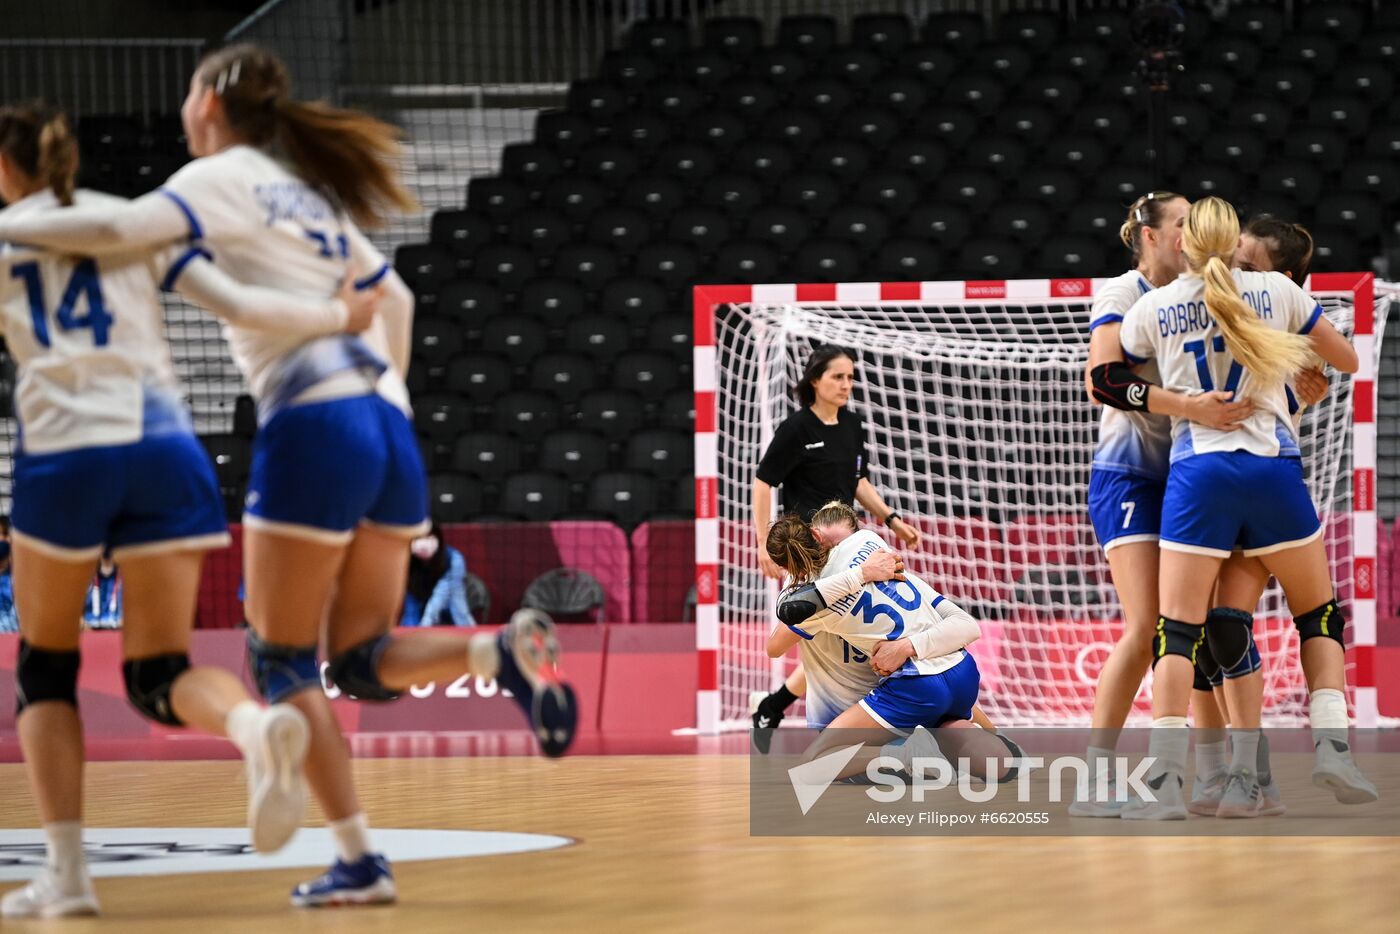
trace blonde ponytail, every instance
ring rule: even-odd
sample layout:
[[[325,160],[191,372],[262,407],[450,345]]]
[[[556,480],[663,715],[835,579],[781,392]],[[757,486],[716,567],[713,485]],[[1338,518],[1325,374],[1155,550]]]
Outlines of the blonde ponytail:
[[[1240,232],[1238,217],[1232,205],[1217,197],[1208,197],[1192,204],[1183,229],[1183,249],[1190,269],[1204,279],[1206,307],[1220,329],[1227,348],[1232,357],[1266,386],[1278,384],[1308,365],[1312,354],[1310,343],[1305,336],[1271,329],[1244,300],[1229,266]]]

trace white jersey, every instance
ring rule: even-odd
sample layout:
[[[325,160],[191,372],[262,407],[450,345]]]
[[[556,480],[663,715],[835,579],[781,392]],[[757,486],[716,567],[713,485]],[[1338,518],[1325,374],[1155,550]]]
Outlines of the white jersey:
[[[1172,432],[1171,420],[1168,416],[1137,411],[1130,412],[1103,405],[1100,417],[1098,439],[1092,463],[1096,469],[1132,474],[1165,481],[1169,466]],[[1108,324],[1121,322],[1128,309],[1153,287],[1136,269],[1108,281],[1097,291],[1090,311],[1089,330]],[[1160,383],[1156,362],[1149,361],[1138,371],[1141,377],[1151,383]]]
[[[906,580],[866,584],[860,591],[842,598],[809,618],[792,630],[807,639],[813,639],[818,632],[826,632],[839,637],[862,654],[869,656],[879,643],[918,633],[943,624],[936,607],[946,599],[916,575],[905,571]],[[832,549],[822,576],[839,573],[858,566],[876,552],[890,547],[870,530],[859,530]],[[955,666],[966,654],[958,650],[950,654],[928,659],[911,659],[891,677],[939,673]]]
[[[15,400],[22,448],[26,453],[41,454],[97,446],[132,444],[149,434],[193,431],[173,369],[164,331],[164,318],[157,283],[167,275],[173,252],[118,255],[97,259],[79,258],[13,244],[0,244],[0,328],[20,371]],[[8,219],[64,209],[48,188],[11,204],[2,214]],[[101,207],[122,199],[81,190],[75,194],[75,204]]]
[[[185,212],[193,242],[209,249],[216,264],[236,280],[299,295],[328,298],[335,295],[348,272],[360,286],[371,287],[388,272],[388,263],[347,217],[279,161],[258,149],[240,144],[190,163],[173,175],[160,190]],[[295,399],[306,399],[308,391],[336,374],[359,370],[376,373],[392,359],[384,321],[379,319],[359,338],[343,334],[312,338],[230,326],[225,329],[233,356],[244,375],[263,415]],[[377,391],[408,412],[408,394],[401,374],[389,369],[378,380]]]
[[[856,704],[884,679],[870,666],[869,656],[831,632],[819,630],[811,633],[812,638],[801,640],[799,649],[800,659],[806,673],[807,687],[805,702],[807,725],[812,728],[824,728],[840,714]]]
[[[1204,304],[1204,280],[1190,273],[1143,297],[1125,314],[1120,337],[1129,360],[1157,359],[1165,387],[1192,394],[1215,390],[1235,391],[1237,398],[1250,397],[1257,408],[1236,432],[1223,432],[1181,418],[1174,419],[1172,462],[1196,454],[1242,450],[1264,456],[1300,456],[1297,435],[1290,415],[1286,387],[1281,383],[1264,392],[1252,375],[1229,356],[1221,332]],[[1276,330],[1305,334],[1311,331],[1323,313],[1320,305],[1282,273],[1232,271],[1244,299],[1263,322]]]

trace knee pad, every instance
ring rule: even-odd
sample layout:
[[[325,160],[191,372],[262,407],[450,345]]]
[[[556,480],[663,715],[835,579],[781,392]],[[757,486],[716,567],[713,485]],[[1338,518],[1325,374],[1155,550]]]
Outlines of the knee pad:
[[[313,687],[321,689],[320,672],[316,646],[287,646],[266,642],[250,629],[247,634],[248,662],[259,692],[268,703],[278,703],[299,692]]]
[[[1213,653],[1212,653],[1208,638],[1199,645],[1194,666],[1194,674],[1193,689],[1199,691],[1210,691],[1224,681],[1220,666]]]
[[[16,715],[32,704],[47,701],[59,701],[77,707],[77,685],[80,663],[80,651],[52,651],[33,647],[21,638],[16,663]]]
[[[1344,647],[1344,636],[1345,618],[1338,603],[1334,599],[1319,607],[1294,619],[1295,625],[1299,633],[1300,643],[1316,637],[1329,637]]]
[[[1262,660],[1257,645],[1254,641],[1251,634],[1249,646],[1245,656],[1233,667],[1227,670],[1222,668],[1223,679],[1232,679],[1244,677],[1257,671],[1262,667]]]
[[[170,701],[170,694],[175,680],[191,667],[188,655],[180,652],[138,659],[129,659],[123,662],[123,674],[129,702],[148,719],[170,726],[183,726],[183,722],[173,711]]]
[[[1227,607],[1217,607],[1210,611],[1205,624],[1207,644],[1222,669],[1230,676],[1230,672],[1238,670],[1241,663],[1246,662],[1252,645],[1252,613]]]
[[[1201,648],[1205,643],[1205,629],[1203,625],[1194,625],[1181,621],[1159,616],[1153,641],[1154,665],[1163,658],[1174,654],[1188,659],[1194,666],[1197,662]]]
[[[331,659],[328,672],[331,681],[345,693],[358,700],[382,702],[396,700],[401,694],[385,687],[379,679],[378,668],[379,657],[392,640],[391,636],[383,635],[357,645]]]

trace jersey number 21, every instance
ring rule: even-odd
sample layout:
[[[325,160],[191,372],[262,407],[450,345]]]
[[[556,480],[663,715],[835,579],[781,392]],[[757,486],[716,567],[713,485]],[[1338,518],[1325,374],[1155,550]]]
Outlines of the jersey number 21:
[[[62,296],[55,316],[59,326],[64,332],[80,329],[92,329],[95,346],[107,345],[113,319],[106,311],[96,264],[92,259],[83,259],[77,262]],[[12,266],[11,277],[24,280],[36,339],[44,347],[51,346],[40,267],[37,262],[28,262]],[[75,316],[76,305],[84,298],[87,304],[87,315]]]

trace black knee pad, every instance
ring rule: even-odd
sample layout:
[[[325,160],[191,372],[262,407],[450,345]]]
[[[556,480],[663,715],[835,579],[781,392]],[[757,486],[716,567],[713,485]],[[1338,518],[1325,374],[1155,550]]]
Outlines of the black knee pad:
[[[1202,648],[1205,643],[1205,629],[1203,625],[1193,625],[1185,622],[1164,617],[1159,617],[1153,640],[1154,668],[1156,662],[1169,655],[1176,655],[1186,658],[1196,666]]]
[[[331,659],[328,670],[329,679],[346,694],[358,700],[382,702],[396,700],[401,694],[385,687],[379,679],[378,668],[379,657],[392,640],[392,636],[384,635],[359,644]]]
[[[1212,653],[1208,638],[1198,646],[1194,670],[1193,689],[1199,691],[1210,691],[1222,681],[1220,665]]]
[[[59,701],[77,707],[77,683],[80,665],[80,652],[76,650],[68,651],[52,651],[33,647],[21,638],[16,663],[16,715],[32,704],[47,701]]]
[[[190,661],[185,653],[162,655],[139,659],[129,659],[123,662],[123,674],[129,701],[140,712],[149,719],[170,726],[182,726],[183,722],[174,712],[170,703],[170,694],[175,680],[190,667]]]
[[[1295,625],[1299,633],[1300,643],[1316,637],[1328,637],[1333,639],[1340,645],[1345,646],[1344,639],[1345,618],[1338,603],[1334,599],[1319,607],[1294,619]]]
[[[1228,672],[1235,669],[1247,658],[1252,642],[1252,613],[1227,607],[1218,607],[1211,610],[1205,625],[1207,643],[1219,666]]]
[[[320,672],[316,646],[285,646],[264,641],[250,628],[247,633],[248,662],[259,692],[268,703],[278,703],[301,691],[313,687],[321,689]]]

